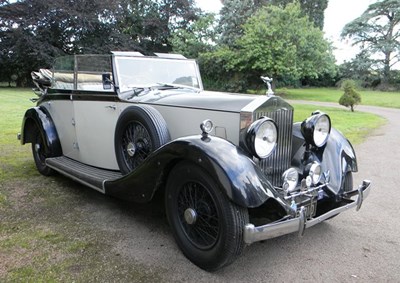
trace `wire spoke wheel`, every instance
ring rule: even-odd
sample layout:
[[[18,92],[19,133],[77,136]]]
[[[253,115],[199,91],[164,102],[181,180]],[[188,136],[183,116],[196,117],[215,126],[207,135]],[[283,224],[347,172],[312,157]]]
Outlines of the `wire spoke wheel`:
[[[216,270],[231,263],[236,257],[240,255],[244,247],[243,235],[244,225],[248,223],[248,212],[246,208],[240,207],[233,203],[226,195],[220,185],[209,175],[205,169],[189,161],[182,161],[175,166],[170,173],[167,181],[165,198],[166,204],[166,214],[176,241],[178,245],[186,257],[199,267],[209,271]]]
[[[124,160],[126,164],[130,171],[142,164],[142,163],[153,150],[153,146],[152,144],[150,135],[148,131],[144,125],[137,121],[133,121],[128,124],[122,136],[121,150],[123,154]]]
[[[185,232],[189,240],[197,247],[204,250],[208,249],[215,245],[220,235],[220,225],[219,216],[215,202],[212,196],[202,184],[195,182],[188,182],[181,189],[178,196],[178,212],[182,228]]]
[[[118,120],[114,137],[115,141],[115,148],[116,158],[120,171],[124,174],[128,174],[144,163],[151,153],[170,141],[170,135],[165,120],[157,110],[149,106],[143,105],[138,106],[131,106],[125,109],[121,114]]]

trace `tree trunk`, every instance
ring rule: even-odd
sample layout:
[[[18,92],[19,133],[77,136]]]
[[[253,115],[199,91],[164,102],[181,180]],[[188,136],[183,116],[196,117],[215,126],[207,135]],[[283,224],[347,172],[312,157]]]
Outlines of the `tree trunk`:
[[[390,74],[390,60],[391,52],[385,52],[384,66],[383,71],[383,75],[381,84],[386,88],[389,84]]]

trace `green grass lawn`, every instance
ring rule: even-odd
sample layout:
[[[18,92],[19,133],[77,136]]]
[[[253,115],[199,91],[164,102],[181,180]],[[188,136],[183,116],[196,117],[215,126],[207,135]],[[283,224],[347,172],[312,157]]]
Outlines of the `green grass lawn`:
[[[31,89],[4,88],[0,88],[0,111],[1,115],[0,124],[0,162],[1,166],[0,177],[0,181],[6,178],[12,178],[21,176],[29,176],[27,170],[34,170],[33,166],[28,168],[21,166],[24,160],[31,157],[30,146],[21,146],[20,143],[17,139],[17,135],[20,131],[21,123],[26,110],[35,105],[28,99],[36,96]]]
[[[342,90],[335,88],[304,88],[302,89],[279,89],[275,92],[280,93],[285,93],[281,96],[286,99],[301,100],[315,101],[328,102],[338,103],[339,99],[343,94]],[[361,102],[362,105],[372,105],[376,106],[396,108],[400,108],[400,92],[387,92],[364,90],[358,90],[361,96],[362,101]]]

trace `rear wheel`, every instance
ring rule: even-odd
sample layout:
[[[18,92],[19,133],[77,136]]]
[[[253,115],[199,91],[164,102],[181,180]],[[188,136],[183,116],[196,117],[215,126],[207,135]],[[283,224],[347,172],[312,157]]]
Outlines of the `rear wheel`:
[[[166,212],[168,220],[173,230],[174,236],[178,245],[186,257],[199,267],[208,270],[215,270],[227,265],[234,261],[236,257],[240,255],[245,245],[243,239],[243,232],[244,226],[248,221],[248,210],[238,206],[230,201],[217,185],[213,179],[201,168],[189,162],[182,162],[175,167],[168,178],[166,193]]]
[[[35,163],[37,169],[42,175],[49,176],[55,173],[55,171],[51,168],[46,165],[45,160],[50,157],[51,157],[51,155],[45,144],[44,138],[43,137],[39,129],[35,128],[33,135],[32,144],[32,152]]]

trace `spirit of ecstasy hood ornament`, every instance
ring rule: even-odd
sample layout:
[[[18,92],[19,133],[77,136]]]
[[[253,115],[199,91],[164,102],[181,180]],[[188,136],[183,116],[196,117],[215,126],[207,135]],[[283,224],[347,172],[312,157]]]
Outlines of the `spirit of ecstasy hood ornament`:
[[[264,76],[259,77],[261,78],[266,85],[267,85],[268,89],[266,93],[267,96],[274,96],[274,93],[272,89],[271,83],[273,80],[274,79]]]

